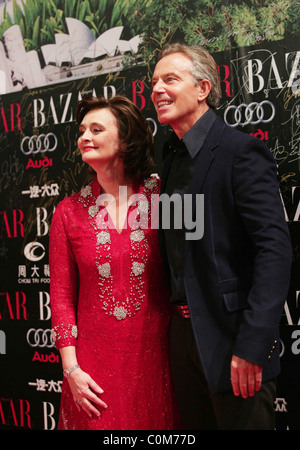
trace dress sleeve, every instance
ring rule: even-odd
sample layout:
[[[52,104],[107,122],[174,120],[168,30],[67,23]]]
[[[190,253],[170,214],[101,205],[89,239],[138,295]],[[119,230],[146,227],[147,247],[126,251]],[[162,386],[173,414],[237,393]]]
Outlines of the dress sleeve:
[[[50,281],[50,296],[52,327],[52,337],[57,349],[67,346],[76,346],[77,331],[76,316],[78,289],[78,275],[77,266],[68,235],[68,219],[67,209],[63,200],[57,207],[52,220],[50,232],[49,253]]]

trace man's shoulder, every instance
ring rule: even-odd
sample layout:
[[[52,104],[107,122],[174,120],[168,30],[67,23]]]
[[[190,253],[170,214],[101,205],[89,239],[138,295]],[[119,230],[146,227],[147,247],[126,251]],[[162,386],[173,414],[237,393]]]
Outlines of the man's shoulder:
[[[244,146],[244,145],[265,146],[265,144],[259,139],[251,134],[251,132],[241,130],[228,125],[224,122],[222,117],[218,116],[212,128],[210,134],[215,135],[219,129],[220,134],[220,138],[219,142],[221,146],[232,148],[236,147],[237,145]]]

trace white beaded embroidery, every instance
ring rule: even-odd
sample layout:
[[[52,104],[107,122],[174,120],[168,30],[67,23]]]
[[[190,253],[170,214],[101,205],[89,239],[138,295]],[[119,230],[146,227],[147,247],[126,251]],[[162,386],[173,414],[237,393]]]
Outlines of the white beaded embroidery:
[[[103,245],[107,243],[111,243],[110,236],[109,232],[105,231],[101,231],[101,232],[97,234],[97,244],[101,244]]]
[[[135,276],[137,276],[143,273],[145,269],[145,264],[143,263],[133,262],[132,267],[132,271]]]
[[[116,319],[121,320],[125,319],[127,315],[128,314],[126,309],[123,307],[115,307],[114,310],[113,314]]]
[[[148,211],[149,205],[148,206],[148,201],[144,201],[142,200],[138,202],[138,206],[139,210],[145,213],[149,212]]]
[[[86,186],[81,189],[81,196],[85,198],[87,198],[90,194],[91,196],[92,190],[92,189],[90,185]]]
[[[98,270],[100,275],[105,278],[109,278],[111,272],[110,263],[105,263],[103,264],[98,266]]]
[[[144,239],[145,235],[143,230],[139,229],[132,232],[131,231],[130,240],[133,242],[140,242]]]
[[[76,325],[69,324],[66,328],[63,324],[55,326],[51,330],[51,336],[53,343],[57,342],[58,341],[63,337],[64,339],[72,337],[77,338],[78,334],[78,330]]]
[[[147,261],[146,255],[149,250],[149,245],[143,229],[139,228],[133,230],[130,234],[130,239],[132,251],[130,255],[132,265],[131,266],[130,278],[129,283],[130,287],[129,298],[127,297],[122,301],[116,301],[113,295],[113,278],[111,272],[111,256],[110,252],[111,236],[106,222],[101,214],[95,197],[93,195],[91,185],[81,189],[81,195],[79,199],[88,210],[90,222],[95,232],[97,241],[96,251],[97,255],[97,259],[96,263],[99,274],[99,286],[100,292],[99,296],[102,303],[102,307],[105,313],[119,320],[123,320],[136,314],[139,310],[145,296],[143,290],[144,284],[143,275]],[[147,179],[144,184],[141,195],[143,199],[147,198],[148,201],[142,200],[138,201],[138,210],[142,212],[148,212],[150,203],[150,190],[152,190],[158,185],[156,179]],[[137,217],[139,216],[139,212],[137,212]]]
[[[150,178],[145,180],[144,185],[147,189],[151,190],[155,188],[157,185],[157,179],[155,178]]]
[[[90,206],[88,211],[90,216],[95,217],[99,210],[99,207],[96,205],[92,205],[94,206]]]

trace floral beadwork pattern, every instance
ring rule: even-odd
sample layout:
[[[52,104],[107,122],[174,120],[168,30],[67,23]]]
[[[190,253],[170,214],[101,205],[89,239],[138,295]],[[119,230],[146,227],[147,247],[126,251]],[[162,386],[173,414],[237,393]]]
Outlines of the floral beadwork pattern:
[[[67,327],[60,325],[56,326],[51,329],[51,336],[53,343],[55,343],[61,339],[68,339],[73,338],[71,337],[77,338],[78,331],[76,325],[69,324]]]
[[[111,268],[112,257],[110,251],[112,237],[110,231],[107,220],[107,213],[101,216],[101,208],[99,208],[97,199],[93,194],[91,185],[85,187],[81,189],[80,202],[87,208],[89,221],[96,235],[96,264],[99,275],[99,297],[102,304],[102,308],[106,314],[113,316],[118,320],[123,320],[128,317],[132,317],[139,311],[145,296],[143,291],[144,283],[143,276],[147,262],[147,256],[149,252],[149,245],[143,228],[150,223],[150,216],[147,215],[145,220],[145,214],[149,213],[151,204],[151,195],[157,193],[158,189],[157,178],[148,178],[144,183],[137,194],[135,222],[130,235],[131,252],[130,253],[131,264],[130,279],[125,284],[131,286],[128,294],[121,300],[116,300],[113,294],[114,281]]]

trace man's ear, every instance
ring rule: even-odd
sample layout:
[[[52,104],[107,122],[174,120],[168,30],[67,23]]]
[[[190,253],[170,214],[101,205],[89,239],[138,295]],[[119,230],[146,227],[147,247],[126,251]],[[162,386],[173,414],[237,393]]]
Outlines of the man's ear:
[[[205,79],[198,81],[198,86],[199,90],[198,95],[198,99],[199,101],[203,101],[206,100],[211,90],[211,84],[209,80]]]

